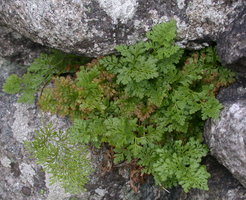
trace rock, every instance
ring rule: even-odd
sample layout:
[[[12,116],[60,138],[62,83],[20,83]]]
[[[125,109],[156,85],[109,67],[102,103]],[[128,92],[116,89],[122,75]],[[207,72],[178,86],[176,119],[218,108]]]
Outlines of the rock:
[[[66,52],[93,56],[109,54],[117,44],[130,44],[142,39],[146,31],[150,30],[153,25],[173,18],[177,20],[178,32],[178,44],[186,48],[197,49],[216,41],[218,42],[218,51],[223,63],[236,69],[243,74],[245,73],[245,63],[246,47],[245,38],[246,2],[241,0],[232,1],[228,0],[193,0],[189,1],[181,0],[174,1],[170,0],[163,1],[155,0],[127,0],[115,1],[93,0],[89,1],[73,0],[62,0],[58,1],[50,0],[0,0],[0,55],[22,64],[28,64],[37,54],[45,49],[42,45],[60,49]],[[103,159],[104,149],[92,156],[93,164],[97,170],[86,187],[88,191],[77,195],[66,193],[58,184],[51,186],[49,182],[49,174],[43,172],[42,167],[38,165],[30,158],[24,147],[24,141],[32,139],[34,130],[40,128],[42,120],[53,121],[58,128],[67,128],[69,124],[66,119],[41,113],[35,105],[18,104],[16,95],[7,95],[0,91],[0,199],[57,200],[77,199],[82,200],[167,200],[244,200],[246,196],[246,147],[245,125],[246,85],[245,79],[240,77],[238,82],[226,89],[221,90],[218,97],[225,107],[221,114],[220,120],[211,120],[207,122],[205,132],[206,141],[211,149],[211,153],[226,169],[209,156],[204,161],[211,175],[209,182],[209,191],[192,190],[188,193],[182,192],[181,188],[172,188],[167,191],[154,185],[153,177],[148,176],[144,184],[140,186],[138,193],[134,193],[129,184],[129,170],[114,168],[102,176],[101,165]],[[0,58],[0,89],[7,76],[13,73],[22,74],[26,68],[20,65],[14,64]],[[239,179],[240,183],[235,178]]]
[[[209,191],[205,191],[193,189],[187,193],[183,192],[179,187],[168,189],[169,192],[159,187],[155,186],[153,178],[151,176],[147,177],[145,182],[139,189],[139,193],[134,193],[127,185],[127,179],[121,179],[116,170],[107,174],[103,177],[96,184],[95,182],[91,185],[88,188],[87,196],[78,196],[78,199],[83,200],[101,199],[112,200],[118,199],[121,200],[187,200],[244,200],[246,195],[246,190],[230,173],[226,168],[222,166],[211,156],[207,156],[204,162],[207,168],[211,175],[208,183],[209,187]],[[98,187],[104,194],[104,196],[97,195]]]
[[[240,9],[240,13],[233,21],[229,26],[229,28],[219,36],[217,41],[218,43],[217,50],[218,48],[218,53],[221,58],[222,63],[230,66],[242,74],[246,75],[246,22],[246,6],[244,6]]]
[[[146,177],[146,180],[144,184],[140,186],[138,193],[134,193],[130,187],[128,181],[129,177],[125,178],[121,176],[118,169],[113,170],[101,177],[93,177],[89,184],[87,186],[87,192],[74,196],[79,200],[122,200],[212,200],[245,200],[246,193],[246,189],[234,178],[226,168],[222,166],[211,156],[207,156],[204,162],[207,168],[211,175],[208,183],[209,187],[209,191],[205,191],[194,189],[187,193],[183,192],[181,188],[177,187],[165,190],[157,186],[155,186],[153,178],[150,176]]]
[[[48,189],[48,195],[46,199],[47,200],[56,200],[60,199],[62,200],[67,198],[71,196],[71,194],[65,192],[64,188],[62,188],[60,183],[59,182],[53,183],[55,184],[50,184],[50,177],[51,175],[47,173],[45,173],[46,185],[46,186]]]
[[[46,48],[38,44],[33,42],[29,39],[21,35],[17,32],[9,28],[0,25],[0,51],[0,55],[11,60],[13,60],[18,63],[23,65],[29,65],[37,55],[39,55],[41,51],[45,51],[47,49]]]
[[[7,167],[11,166],[11,162],[8,157],[2,157],[1,160],[1,165],[4,167],[9,168]]]
[[[241,76],[238,76],[237,79],[238,80],[229,86],[230,87],[225,88],[221,88],[217,96],[217,99],[223,104],[225,104],[229,102],[235,102],[239,100],[245,100],[246,98],[246,78]]]
[[[43,190],[48,190],[45,186],[45,179],[44,174],[41,167],[35,164],[29,157],[29,156],[25,150],[22,142],[17,140],[14,132],[12,127],[15,122],[15,117],[20,109],[14,105],[16,103],[17,97],[14,95],[8,95],[4,93],[0,89],[0,175],[0,199],[7,200],[14,199],[22,200],[26,199],[29,200],[40,200],[45,199],[45,194],[41,196],[40,191]],[[0,58],[0,88],[2,88],[2,85],[5,79],[12,73],[21,74],[25,71],[25,67],[14,64]],[[30,105],[26,111],[25,109],[26,114],[29,114],[29,123],[32,124],[36,114]],[[32,193],[28,196],[29,193],[25,187],[30,188]],[[20,124],[20,126],[25,126],[25,124]]]
[[[41,126],[41,120],[53,121],[58,128],[66,128],[70,124],[64,119],[59,118],[50,115],[41,113],[35,105],[20,104],[16,103],[17,99],[15,95],[7,95],[0,91],[0,128],[1,132],[0,137],[0,148],[1,156],[0,161],[1,165],[0,170],[1,175],[0,180],[0,199],[24,199],[28,197],[28,200],[66,200],[70,199],[85,200],[155,200],[191,200],[195,199],[200,200],[245,200],[246,190],[241,185],[225,168],[220,165],[211,157],[207,157],[204,164],[206,164],[211,175],[209,182],[209,191],[192,190],[188,193],[182,192],[181,188],[173,188],[169,190],[170,194],[165,190],[154,185],[153,178],[149,176],[144,184],[140,186],[138,193],[134,193],[129,184],[129,170],[126,168],[113,168],[110,172],[102,173],[101,166],[104,156],[105,148],[92,155],[93,164],[97,170],[92,176],[90,181],[86,187],[88,191],[77,195],[67,193],[60,187],[59,183],[52,186],[48,185],[49,174],[42,172],[41,167],[36,164],[33,160],[30,160],[29,156],[23,147],[23,141],[30,140],[33,136],[33,131]],[[0,87],[2,87],[3,82],[6,77],[13,72],[18,74],[22,74],[25,68],[15,64],[10,63],[4,59],[0,59]],[[245,93],[240,90],[243,98]],[[241,84],[240,87],[245,86]]]
[[[205,1],[201,0],[193,0],[189,1],[179,0],[174,1],[170,0],[161,1],[157,0],[123,0],[119,1],[111,0],[94,0],[90,1],[72,0],[61,0],[57,1],[51,0],[2,0],[0,4],[0,22],[6,25],[26,37],[37,43],[50,47],[59,49],[66,52],[81,54],[94,57],[111,53],[117,44],[127,44],[142,40],[146,31],[150,30],[152,26],[158,23],[164,22],[174,18],[177,22],[178,30],[178,42],[182,47],[197,49],[217,40],[224,44],[224,39],[220,40],[219,35],[227,31],[230,24],[242,14],[242,8],[245,7],[245,2],[241,0],[209,0]],[[231,62],[235,62],[242,57],[245,56],[245,52],[241,54]],[[235,53],[226,50],[223,58]],[[243,41],[243,35],[238,40]],[[225,63],[232,61],[224,59]],[[238,38],[233,36],[233,40]],[[236,34],[236,28],[233,33]]]
[[[224,107],[222,111],[218,120],[210,120],[206,123],[205,130],[205,139],[210,149],[212,155],[232,173],[234,177],[236,177],[245,188],[246,186],[246,129],[245,125],[246,121],[246,91],[245,84],[246,82],[244,78],[241,78],[238,82],[226,89],[224,89],[220,92],[219,99],[223,99],[222,100]],[[227,98],[227,96],[231,96],[231,98]]]

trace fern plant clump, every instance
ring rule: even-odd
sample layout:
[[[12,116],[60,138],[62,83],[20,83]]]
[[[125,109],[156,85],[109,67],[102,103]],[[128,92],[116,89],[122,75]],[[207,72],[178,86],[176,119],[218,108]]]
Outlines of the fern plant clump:
[[[50,54],[41,54],[38,58],[37,57],[27,70],[27,74],[26,72],[21,78],[15,74],[10,75],[5,82],[3,86],[3,91],[10,94],[14,94],[18,93],[21,94],[17,101],[20,103],[34,103],[36,94],[45,84],[49,83],[54,75],[59,75],[68,71],[74,70],[81,65],[82,65],[89,61],[89,59],[83,57],[70,54],[65,54],[57,50],[53,50]]]
[[[26,148],[31,152],[32,157],[37,158],[37,163],[42,165],[45,171],[51,174],[50,183],[60,182],[64,189],[68,192],[72,193],[76,193],[84,191],[84,185],[88,182],[90,174],[93,172],[90,161],[88,159],[88,151],[85,146],[80,145],[71,143],[68,138],[68,131],[63,131],[55,130],[52,123],[49,123],[36,132],[34,141],[25,143]]]
[[[56,77],[52,79],[53,87],[45,88],[38,102],[40,108],[46,111],[64,116],[69,116],[73,123],[68,132],[68,140],[75,145],[85,145],[89,144],[99,148],[104,142],[113,148],[115,165],[123,162],[134,163],[141,168],[143,173],[152,174],[157,184],[167,188],[178,185],[182,186],[185,192],[195,188],[208,190],[207,181],[210,175],[206,170],[205,166],[201,165],[201,161],[208,151],[206,145],[202,144],[203,121],[211,117],[217,118],[222,107],[215,96],[220,87],[229,85],[234,79],[234,74],[229,70],[221,67],[214,48],[210,47],[199,51],[184,54],[184,50],[175,44],[176,30],[175,20],[170,22],[157,25],[145,36],[149,39],[145,42],[139,42],[131,46],[123,45],[116,47],[118,54],[97,59],[85,65],[81,66],[74,76]],[[13,78],[14,82],[19,82]]]

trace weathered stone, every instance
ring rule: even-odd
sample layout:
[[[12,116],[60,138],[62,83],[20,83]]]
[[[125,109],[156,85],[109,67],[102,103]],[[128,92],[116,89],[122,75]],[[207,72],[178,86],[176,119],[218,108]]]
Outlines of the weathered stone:
[[[19,111],[15,104],[17,99],[15,95],[8,95],[2,92],[2,88],[0,90],[0,175],[0,199],[7,200],[15,199],[18,200],[40,200],[45,199],[45,195],[40,195],[40,190],[47,190],[45,186],[44,178],[44,174],[42,171],[40,166],[34,164],[34,163],[29,157],[24,149],[23,143],[17,140],[14,132],[12,127],[15,122],[15,117]],[[1,88],[4,81],[10,74],[14,73],[18,74],[22,74],[25,69],[23,66],[12,64],[5,60],[0,57],[0,87]],[[33,124],[32,123],[35,118],[35,114],[30,106],[26,111],[29,115],[29,123]],[[31,189],[31,196],[26,196],[29,192],[22,190],[25,186]],[[21,126],[26,124],[18,124]]]
[[[242,79],[227,89],[223,89],[218,97],[223,100],[224,108],[221,113],[219,119],[215,120],[209,120],[205,127],[205,138],[208,145],[210,149],[212,155],[232,173],[240,182],[245,188],[246,186],[246,129],[245,125],[246,121],[246,98],[245,79],[240,78]],[[228,96],[233,96],[230,98],[225,98]]]
[[[221,58],[222,63],[231,66],[231,67],[239,72],[244,74],[245,77],[246,73],[246,22],[246,6],[242,6],[242,7],[239,14],[233,21],[229,26],[228,30],[224,32],[219,36],[217,41],[218,43],[217,50],[218,48],[218,53]]]
[[[225,88],[221,88],[217,96],[217,99],[223,104],[235,102],[239,100],[245,100],[246,98],[246,78],[241,76],[238,76],[237,79],[238,80],[229,86]]]
[[[212,42],[216,41],[220,33],[226,32],[228,26],[241,12],[242,7],[245,7],[245,1],[241,0],[236,0],[232,1],[228,0],[193,0],[189,1],[179,0],[167,0],[163,1],[157,0],[123,0],[119,1],[113,0],[93,0],[89,1],[85,0],[20,0],[1,0],[0,5],[0,22],[10,27],[31,40],[40,44],[68,52],[83,54],[94,57],[100,55],[111,53],[117,44],[128,44],[143,39],[144,33],[148,30],[155,24],[167,21],[174,18],[177,22],[178,30],[178,43],[182,46],[189,48],[200,48],[207,45]],[[225,57],[234,53],[225,51]],[[240,57],[246,55],[240,53]]]
[[[17,32],[12,30],[12,29],[0,25],[0,55],[11,60],[13,60],[18,63],[26,65],[30,64],[32,62],[33,58],[37,57],[37,56],[40,52],[45,50],[46,48],[38,44],[33,42],[29,39],[21,35]]]

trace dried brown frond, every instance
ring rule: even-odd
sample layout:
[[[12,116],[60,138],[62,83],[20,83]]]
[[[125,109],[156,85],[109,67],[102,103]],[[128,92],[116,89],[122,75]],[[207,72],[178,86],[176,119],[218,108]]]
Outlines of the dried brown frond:
[[[114,155],[112,148],[108,149],[107,149],[103,156],[103,160],[102,163],[101,168],[100,172],[101,171],[100,175],[103,176],[110,171],[111,171],[111,170],[113,166],[113,153]]]
[[[130,181],[129,181],[131,188],[135,191],[133,192],[138,192],[140,185],[144,183],[145,174],[142,173],[142,169],[144,168],[136,164],[136,162],[133,162],[132,165],[130,173]]]
[[[137,105],[134,111],[134,113],[138,118],[140,121],[144,121],[146,119],[150,117],[151,113],[153,113],[154,112],[156,107],[153,105],[146,105],[148,106],[142,105]]]

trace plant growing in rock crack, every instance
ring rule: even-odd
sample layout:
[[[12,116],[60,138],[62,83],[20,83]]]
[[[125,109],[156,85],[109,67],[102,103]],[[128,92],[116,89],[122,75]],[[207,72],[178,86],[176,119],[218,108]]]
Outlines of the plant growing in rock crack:
[[[7,93],[12,94],[20,93],[22,95],[18,99],[18,103],[34,103],[36,93],[46,84],[51,80],[54,75],[60,75],[67,72],[74,72],[75,69],[81,65],[82,65],[89,61],[89,59],[83,57],[70,54],[65,54],[57,50],[53,50],[49,55],[45,54],[41,54],[38,58],[37,57],[28,69],[27,68],[27,73],[20,77],[14,74],[8,77],[3,86],[3,91]]]
[[[88,159],[88,152],[85,146],[77,144],[72,143],[69,139],[69,134],[67,131],[63,131],[55,130],[52,123],[49,123],[39,130],[36,131],[35,139],[31,142],[26,142],[25,144],[26,148],[30,151],[32,156],[37,159],[37,163],[42,165],[45,171],[51,174],[50,183],[52,184],[59,181],[65,190],[73,193],[77,193],[84,190],[85,183],[89,180],[89,176],[93,170],[90,162]]]
[[[115,164],[123,162],[133,163],[139,166],[142,172],[153,175],[157,184],[167,188],[180,184],[186,193],[190,188],[208,189],[207,182],[209,175],[205,167],[200,164],[202,159],[207,153],[208,149],[202,142],[203,121],[211,117],[216,119],[222,106],[214,96],[220,87],[226,86],[234,80],[234,73],[220,66],[214,48],[210,47],[197,52],[184,53],[182,49],[175,44],[176,31],[175,20],[170,22],[157,25],[146,35],[148,40],[144,42],[139,42],[131,46],[121,45],[115,48],[119,54],[101,58],[80,67],[75,76],[57,77],[53,78],[53,87],[45,88],[38,103],[43,110],[71,118],[73,124],[68,131],[68,140],[77,145],[90,144],[100,148],[101,143],[106,143],[112,147],[114,154],[114,160]]]

